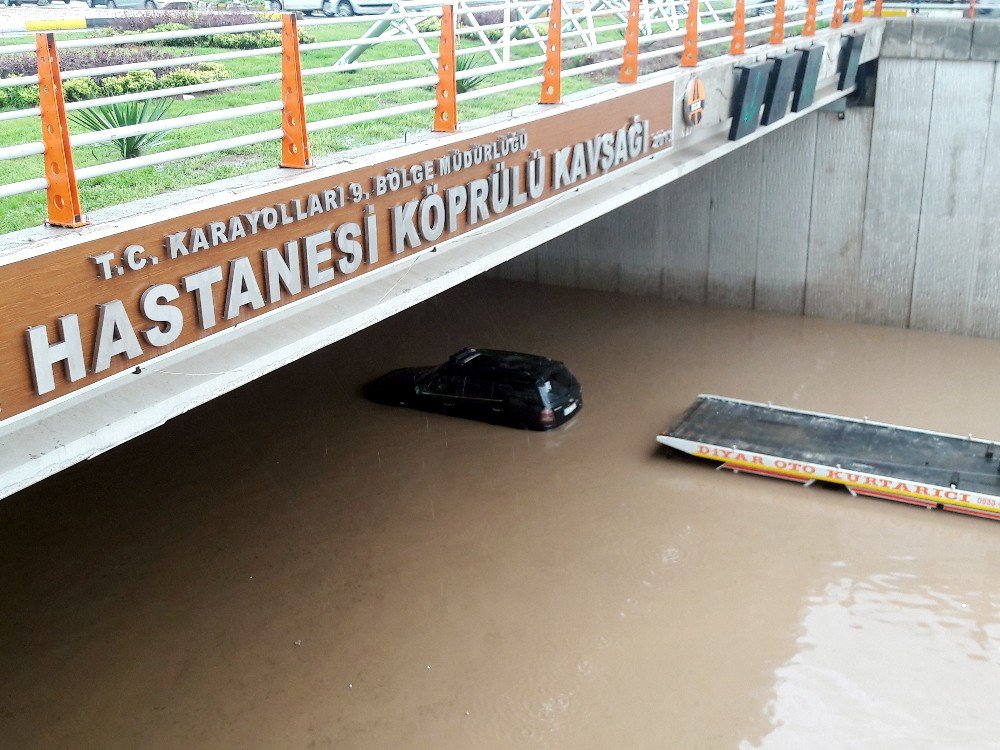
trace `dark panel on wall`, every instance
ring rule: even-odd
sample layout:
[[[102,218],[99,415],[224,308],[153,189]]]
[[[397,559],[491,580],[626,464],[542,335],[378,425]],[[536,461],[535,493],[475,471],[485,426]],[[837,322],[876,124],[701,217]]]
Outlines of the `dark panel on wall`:
[[[865,33],[860,33],[850,36],[844,37],[839,67],[838,90],[844,90],[854,85],[856,79],[860,57],[865,38]]]
[[[798,112],[807,108],[812,105],[821,64],[826,49],[825,45],[815,45],[802,51],[802,57],[795,75],[794,92],[791,108],[791,112]]]
[[[761,121],[763,125],[771,125],[785,116],[802,55],[800,50],[788,53],[774,56],[772,69],[769,78],[766,92],[764,109]]]
[[[744,64],[736,68],[737,80],[733,98],[733,117],[729,134],[729,140],[738,140],[754,132],[759,122],[761,109],[766,91],[768,77],[773,61],[767,60],[761,62]]]

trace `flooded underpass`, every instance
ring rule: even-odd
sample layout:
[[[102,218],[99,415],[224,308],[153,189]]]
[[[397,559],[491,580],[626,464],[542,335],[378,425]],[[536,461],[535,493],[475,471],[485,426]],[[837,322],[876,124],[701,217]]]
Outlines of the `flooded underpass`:
[[[700,393],[712,393],[984,437],[999,437],[997,342],[731,310],[673,306],[661,301],[480,278],[182,416],[154,432],[0,502],[0,747],[29,748],[1000,748],[996,695],[1000,685],[1000,525],[994,522],[714,470],[708,464],[666,456],[653,440]],[[372,404],[358,395],[363,382],[394,367],[435,363],[468,345],[529,351],[564,360],[583,384],[585,409],[565,427],[544,435]]]

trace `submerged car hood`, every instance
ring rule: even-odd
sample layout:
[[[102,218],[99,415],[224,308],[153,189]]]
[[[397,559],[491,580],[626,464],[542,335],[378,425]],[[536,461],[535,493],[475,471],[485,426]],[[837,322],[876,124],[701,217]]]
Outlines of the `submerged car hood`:
[[[391,371],[375,379],[366,385],[364,389],[364,395],[369,398],[376,399],[392,396],[401,393],[412,394],[414,386],[418,378],[431,371],[435,367],[418,367],[414,368],[402,368]]]

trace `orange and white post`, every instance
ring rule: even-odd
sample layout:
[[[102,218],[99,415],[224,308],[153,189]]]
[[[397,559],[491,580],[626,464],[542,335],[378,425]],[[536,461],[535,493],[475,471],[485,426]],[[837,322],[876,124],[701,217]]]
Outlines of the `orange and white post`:
[[[305,109],[296,14],[286,12],[282,17],[282,129],[283,133],[281,167],[303,169],[312,167],[309,150],[306,126]]]
[[[831,21],[830,28],[840,28],[844,22],[844,0],[836,0]]]
[[[801,36],[808,37],[814,36],[816,32],[817,10],[818,0],[808,0],[804,24]]]
[[[83,216],[76,180],[56,45],[53,33],[37,33],[36,38],[37,66],[39,78],[39,104],[41,112],[42,139],[44,147],[45,175],[47,181],[48,225],[62,227],[79,227],[88,223]]]
[[[732,37],[729,50],[729,54],[734,56],[744,54],[746,50],[745,37],[745,27],[746,21],[745,4],[746,0],[736,0],[734,9]]]
[[[442,10],[439,47],[438,82],[436,93],[436,102],[433,131],[438,132],[453,132],[457,130],[456,72],[455,68],[456,64],[455,32],[453,6],[444,3]]]
[[[854,0],[850,21],[855,24],[863,22],[864,8],[863,0]]]
[[[540,100],[540,104],[557,104],[561,102],[561,55],[562,51],[561,36],[562,23],[561,16],[561,0],[552,0],[549,12],[549,24],[546,45],[546,59],[543,72],[542,90]]]
[[[782,44],[784,40],[785,22],[785,0],[776,0],[772,28],[769,40],[771,45],[777,45]]]
[[[695,67],[698,62],[698,24],[700,9],[700,0],[689,0],[689,5],[686,23],[686,28],[681,59],[681,67]]]
[[[625,37],[625,43],[623,53],[623,61],[620,73],[620,83],[636,83],[638,75],[639,28],[640,12],[640,5],[639,0],[630,0]]]

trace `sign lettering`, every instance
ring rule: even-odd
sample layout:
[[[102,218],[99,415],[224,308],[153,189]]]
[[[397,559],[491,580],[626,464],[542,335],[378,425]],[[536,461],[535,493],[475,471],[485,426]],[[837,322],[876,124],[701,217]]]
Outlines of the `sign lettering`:
[[[463,138],[434,138],[424,150],[367,164],[319,170],[311,181],[258,193],[222,205],[151,222],[108,237],[88,241],[0,266],[0,296],[4,301],[4,315],[0,319],[0,419],[7,418],[250,319],[264,312],[393,263],[672,146],[673,83],[667,82],[633,89],[585,106],[562,108],[526,119],[520,127],[492,126]]]

